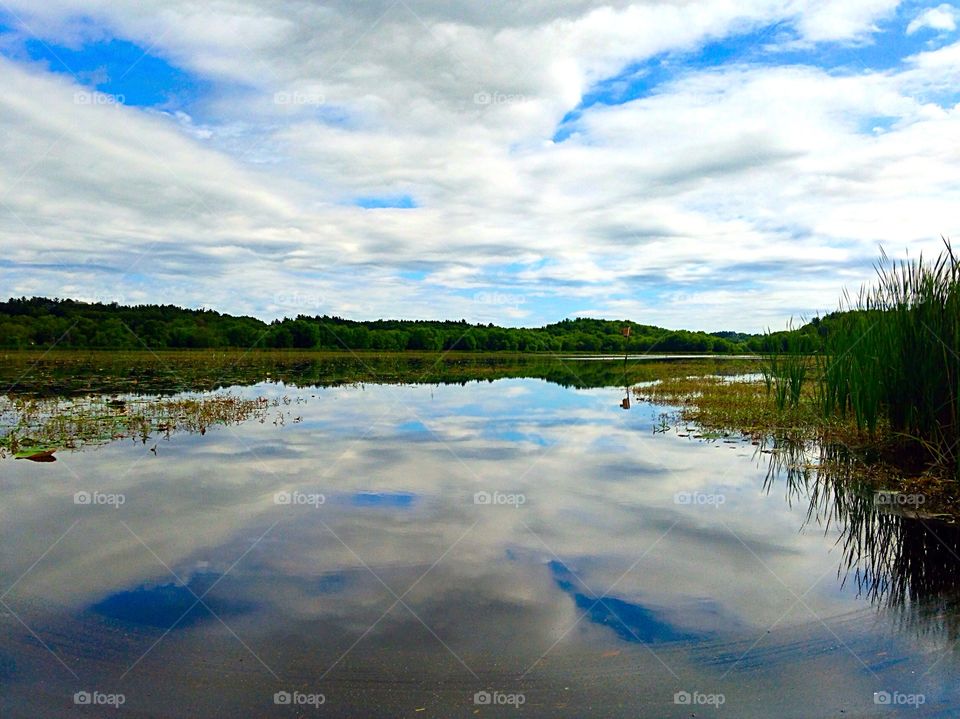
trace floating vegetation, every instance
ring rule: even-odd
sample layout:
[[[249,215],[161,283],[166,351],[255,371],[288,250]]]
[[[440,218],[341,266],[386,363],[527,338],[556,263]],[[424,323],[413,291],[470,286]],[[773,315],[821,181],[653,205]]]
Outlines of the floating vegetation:
[[[27,448],[16,452],[13,456],[18,459],[25,459],[36,462],[51,462],[56,461],[54,454],[57,448],[50,448],[46,449],[38,448]]]
[[[659,383],[633,387],[633,393],[637,400],[679,407],[675,417],[677,428],[687,424],[695,424],[705,431],[735,432],[758,437],[785,436],[815,438],[823,428],[824,422],[813,406],[811,383],[801,384],[797,401],[780,403],[772,391],[768,392],[762,371],[766,360],[755,360],[751,366],[743,369],[753,370],[734,377],[713,375],[663,377]]]
[[[197,432],[203,435],[211,426],[237,424],[251,418],[265,419],[271,404],[266,398],[247,399],[228,393],[204,396],[186,397],[115,397],[96,395],[77,398],[0,397],[0,457],[11,456],[38,462],[56,461],[55,452],[61,449],[76,449],[84,446],[99,445],[120,439],[133,438],[145,444],[152,438],[169,437],[178,432]]]

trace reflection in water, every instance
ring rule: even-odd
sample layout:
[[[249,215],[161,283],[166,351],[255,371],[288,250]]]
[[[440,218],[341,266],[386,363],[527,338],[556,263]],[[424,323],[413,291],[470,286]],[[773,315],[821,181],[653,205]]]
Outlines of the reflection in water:
[[[837,541],[843,552],[843,563],[838,572],[844,582],[852,580],[859,595],[879,607],[894,610],[902,623],[918,633],[938,635],[948,642],[957,640],[960,630],[960,526],[914,511],[903,511],[854,473],[857,460],[844,446],[827,446],[780,439],[763,448],[771,453],[764,487],[771,492],[779,478],[784,478],[787,501],[809,501],[806,522],[827,528],[834,524],[842,533]]]
[[[9,353],[0,364],[0,384],[27,396],[41,396],[86,394],[145,393],[168,394],[192,391],[209,391],[237,385],[251,385],[266,379],[298,387],[338,386],[365,383],[459,383],[522,377],[543,379],[562,386],[582,388],[632,385],[659,377],[665,363],[680,365],[696,364],[698,372],[728,374],[737,357],[721,356],[696,358],[650,354],[635,356],[622,362],[592,361],[584,357],[561,360],[551,355],[513,354],[465,354],[419,355],[415,353],[374,354],[298,352],[104,352],[53,351],[39,356],[28,353]]]
[[[224,575],[196,574],[185,585],[173,583],[141,587],[112,594],[92,606],[91,611],[108,618],[139,625],[163,629],[173,626],[185,628],[199,622],[215,621],[215,617],[228,618],[253,609],[253,603],[216,597],[204,599],[204,607],[196,599],[206,594],[212,584]]]
[[[902,606],[933,627],[955,623],[955,565],[910,519],[874,510],[870,496],[839,475],[817,472],[818,448],[773,452],[770,467],[756,468],[750,442],[705,442],[655,429],[661,409],[639,401],[621,412],[621,377],[605,388],[573,389],[533,379],[430,386],[367,385],[301,389],[269,382],[230,391],[270,402],[267,418],[164,437],[156,455],[141,441],[117,441],[90,451],[63,452],[55,464],[6,461],[0,469],[0,594],[0,712],[4,717],[73,716],[72,695],[80,689],[125,693],[125,711],[147,717],[296,716],[272,700],[277,691],[323,692],[323,716],[485,716],[472,699],[478,691],[523,692],[525,716],[678,717],[704,710],[674,703],[678,692],[724,695],[724,711],[737,718],[875,716],[874,691],[921,692],[927,701],[908,716],[951,716],[959,698],[956,658],[946,653],[953,631],[916,632],[901,623]],[[835,578],[838,546],[851,566],[851,583]],[[74,502],[78,495],[124,498],[112,504]]]
[[[610,596],[598,597],[580,582],[569,568],[554,560],[549,565],[557,586],[574,599],[577,609],[584,611],[584,616],[592,622],[609,628],[621,639],[629,642],[648,643],[659,643],[677,641],[704,640],[710,637],[708,633],[695,634],[682,631],[676,626],[659,618],[656,612],[638,603],[629,602]]]

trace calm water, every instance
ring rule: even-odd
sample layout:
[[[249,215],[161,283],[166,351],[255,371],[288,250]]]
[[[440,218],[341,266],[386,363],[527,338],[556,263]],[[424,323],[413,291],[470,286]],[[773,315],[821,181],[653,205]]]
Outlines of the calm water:
[[[250,421],[148,444],[127,440],[78,452],[61,452],[57,462],[0,461],[0,613],[0,702],[3,717],[112,716],[166,717],[311,716],[829,717],[956,716],[960,705],[956,653],[956,538],[950,527],[927,527],[866,508],[862,496],[835,497],[827,484],[770,470],[771,457],[747,441],[707,442],[653,430],[662,409],[636,402],[622,410],[623,388],[572,389],[537,379],[503,379],[462,385],[368,385],[303,389],[264,382],[234,391],[281,400],[264,422]]]

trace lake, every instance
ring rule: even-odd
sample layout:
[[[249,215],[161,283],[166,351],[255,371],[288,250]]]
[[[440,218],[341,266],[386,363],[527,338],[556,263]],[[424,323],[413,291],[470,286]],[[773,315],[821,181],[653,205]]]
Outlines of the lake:
[[[647,368],[565,360],[461,361],[438,372],[432,363],[368,367],[349,359],[308,360],[268,369],[251,359],[243,372],[211,359],[211,375],[170,362],[161,379],[112,357],[96,358],[97,371],[56,356],[37,362],[6,361],[2,375],[16,392],[79,397],[102,392],[120,407],[141,393],[194,398],[221,394],[261,401],[261,410],[234,422],[57,450],[55,462],[0,459],[0,680],[3,717],[113,716],[164,717],[234,716],[881,717],[954,717],[960,704],[957,652],[960,537],[955,527],[895,512],[844,476],[815,470],[820,449],[663,428],[665,408],[628,398],[624,387],[648,379]],[[716,372],[722,361],[701,360],[703,373]]]

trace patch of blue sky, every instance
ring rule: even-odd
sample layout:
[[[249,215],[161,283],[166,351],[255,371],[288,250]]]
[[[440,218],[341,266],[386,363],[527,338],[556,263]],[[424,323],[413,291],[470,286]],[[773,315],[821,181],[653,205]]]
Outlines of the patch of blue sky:
[[[891,130],[900,119],[899,117],[889,116],[871,116],[860,120],[859,127],[859,131],[864,134],[882,134]]]
[[[586,92],[578,106],[566,114],[559,124],[553,138],[553,142],[563,142],[578,130],[577,122],[585,111],[596,105],[615,106],[651,96],[686,74],[730,65],[777,66],[804,65],[839,73],[851,73],[889,70],[902,66],[906,58],[929,49],[938,41],[948,42],[951,34],[924,28],[908,35],[907,27],[923,9],[939,4],[909,2],[901,4],[895,15],[877,23],[877,31],[869,40],[858,42],[829,42],[813,44],[796,42],[797,34],[788,22],[780,22],[746,32],[732,34],[685,52],[667,52],[629,65],[619,73],[597,83]],[[947,99],[960,97],[959,91]]]
[[[403,270],[399,272],[399,276],[405,279],[413,281],[422,281],[428,276],[428,272],[421,270]]]
[[[419,206],[411,195],[404,194],[399,195],[390,195],[368,196],[358,197],[353,200],[352,204],[365,209],[415,209]]]
[[[0,15],[0,31],[8,40],[0,44],[0,52],[14,60],[41,63],[51,72],[70,76],[86,87],[122,99],[125,105],[173,109],[181,109],[207,89],[207,83],[199,76],[177,67],[158,55],[152,48],[117,38],[101,39],[85,42],[75,47],[37,38],[13,19]]]
[[[417,498],[416,494],[408,492],[385,492],[361,491],[351,496],[351,503],[356,506],[367,507],[378,507],[397,508],[410,507],[416,502]]]
[[[418,420],[412,420],[400,423],[395,428],[398,433],[409,434],[415,434],[423,436],[432,436],[430,429],[422,422]]]
[[[877,32],[872,35],[869,41],[854,43],[821,43],[814,46],[788,46],[784,49],[771,51],[767,59],[770,64],[785,65],[808,65],[838,72],[850,73],[891,70],[901,66],[906,58],[936,47],[938,38],[945,42],[950,38],[947,34],[928,29],[921,29],[911,34],[906,33],[908,26],[925,8],[938,6],[939,2],[932,3],[902,3],[898,8],[896,14],[877,23]]]
[[[762,29],[733,35],[709,42],[696,49],[684,52],[667,52],[629,65],[616,75],[603,79],[585,93],[579,105],[564,117],[553,139],[556,143],[567,139],[575,130],[576,122],[585,110],[596,105],[620,105],[652,95],[660,88],[686,73],[736,63],[756,62],[769,52],[765,49],[777,33],[783,29],[783,24],[773,24]]]

